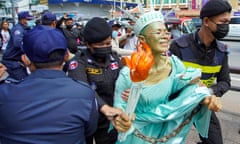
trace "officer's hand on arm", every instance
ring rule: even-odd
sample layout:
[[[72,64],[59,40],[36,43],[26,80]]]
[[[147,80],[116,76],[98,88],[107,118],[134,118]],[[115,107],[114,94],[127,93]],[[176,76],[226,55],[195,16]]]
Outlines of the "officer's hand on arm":
[[[217,112],[221,110],[222,109],[222,105],[221,100],[218,96],[217,98],[216,95],[212,95],[208,97],[204,97],[206,98],[202,101],[202,104],[205,104],[208,108],[210,110]]]
[[[0,79],[6,71],[6,67],[1,63],[0,64]]]
[[[135,116],[135,115],[131,118],[133,119],[129,119],[127,115],[124,113],[122,113],[116,117],[113,122],[113,125],[117,131],[121,132],[125,132],[129,130],[130,129],[132,124],[132,120],[134,120]]]
[[[128,98],[130,93],[130,89],[125,89],[127,90],[123,91],[121,96],[123,100],[127,102],[128,100]]]
[[[120,115],[123,111],[121,109],[112,107],[106,104],[105,103],[102,107],[101,105],[100,112],[102,112],[108,119],[109,120],[113,120],[115,116]]]

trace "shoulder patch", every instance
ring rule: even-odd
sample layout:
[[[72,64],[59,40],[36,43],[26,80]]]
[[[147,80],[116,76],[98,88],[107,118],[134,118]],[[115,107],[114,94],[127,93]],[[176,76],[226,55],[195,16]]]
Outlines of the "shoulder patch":
[[[110,62],[110,66],[111,70],[115,70],[119,68],[118,62],[112,62],[111,64]]]
[[[74,60],[70,62],[69,65],[69,70],[73,70],[77,68],[78,66],[78,62],[75,60]]]
[[[21,31],[20,30],[16,30],[15,32],[14,30],[14,35],[20,35],[21,33]]]

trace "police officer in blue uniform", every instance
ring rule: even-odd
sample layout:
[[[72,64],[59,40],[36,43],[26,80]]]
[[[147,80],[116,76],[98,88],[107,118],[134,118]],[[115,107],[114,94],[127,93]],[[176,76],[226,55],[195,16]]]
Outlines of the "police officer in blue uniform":
[[[49,26],[53,28],[56,28],[57,19],[56,15],[49,11],[47,11],[43,13],[41,17],[41,24],[47,26]]]
[[[7,46],[5,53],[4,53],[2,58],[2,62],[7,68],[8,73],[9,73],[11,78],[18,80],[21,80],[27,76],[27,72],[26,69],[23,64],[21,58],[22,53],[23,55],[23,37],[26,30],[27,29],[31,26],[31,22],[29,21],[33,20],[33,16],[29,14],[29,12],[28,11],[18,12],[18,24],[17,24],[13,27],[11,31],[11,35],[10,40]]]
[[[86,142],[85,137],[91,135],[95,132],[97,125],[98,111],[95,96],[95,92],[85,83],[68,78],[62,70],[62,66],[65,60],[66,61],[68,56],[67,49],[67,43],[65,38],[61,32],[55,29],[44,27],[37,27],[25,34],[23,40],[23,49],[26,54],[22,56],[24,64],[29,67],[31,74],[23,80],[16,83],[2,83],[0,86],[0,136],[1,144],[25,144],[29,143],[40,144],[45,144],[49,143],[54,144],[85,144]],[[4,70],[3,66],[1,64],[0,71]]]
[[[86,50],[82,50],[81,53],[76,54],[76,55],[73,59],[69,61],[68,70],[68,76],[72,78],[86,82],[97,92],[98,96],[99,108],[101,113],[98,122],[98,126],[97,130],[93,136],[97,144],[114,144],[117,138],[117,133],[115,130],[108,132],[109,126],[109,119],[116,114],[122,113],[119,109],[113,108],[113,101],[115,85],[115,82],[118,76],[119,72],[122,67],[119,57],[116,53],[112,52],[111,36],[112,32],[111,28],[105,20],[101,18],[95,17],[90,20],[86,25],[83,31],[83,36],[85,40],[87,48]],[[93,143],[93,138],[88,138],[88,144]]]
[[[200,13],[200,17],[202,20],[202,25],[200,29],[196,32],[182,37],[173,41],[170,47],[170,51],[175,55],[179,57],[183,62],[185,66],[188,66],[202,69],[202,74],[201,81],[207,86],[212,93],[212,95],[216,95],[217,97],[221,97],[224,93],[228,91],[230,87],[230,79],[228,61],[228,54],[226,46],[218,40],[226,36],[228,32],[231,13],[231,8],[230,4],[226,1],[220,0],[212,0],[205,4]],[[214,112],[212,113],[209,130],[208,138],[204,138],[200,137],[202,141],[202,144],[223,144],[221,129],[219,121]]]

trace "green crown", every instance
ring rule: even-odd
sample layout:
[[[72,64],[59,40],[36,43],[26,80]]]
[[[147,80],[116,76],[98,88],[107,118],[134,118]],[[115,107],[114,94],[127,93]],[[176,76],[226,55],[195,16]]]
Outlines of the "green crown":
[[[138,18],[134,26],[134,30],[136,35],[138,36],[145,26],[146,26],[151,23],[159,21],[164,23],[164,17],[160,11],[152,11],[145,13],[142,15],[141,15],[139,19]]]

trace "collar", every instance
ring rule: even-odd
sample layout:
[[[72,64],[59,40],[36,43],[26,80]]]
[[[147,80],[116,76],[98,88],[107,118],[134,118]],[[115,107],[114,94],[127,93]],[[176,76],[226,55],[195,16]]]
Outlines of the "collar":
[[[211,44],[210,47],[207,48],[199,36],[198,31],[199,33],[199,30],[195,32],[194,37],[195,43],[196,41],[199,46],[200,46],[201,50],[205,50],[203,51],[207,50],[211,50],[217,48],[217,44],[215,39]]]
[[[29,75],[26,79],[42,78],[48,79],[59,78],[67,77],[65,73],[63,71],[59,70],[42,69],[41,69],[38,69],[36,70]]]
[[[108,54],[110,55],[105,59],[105,63],[103,64],[102,62],[102,64],[95,60],[91,53],[89,47],[86,51],[87,61],[90,65],[91,64],[101,67],[108,67],[110,64],[111,63],[116,61],[114,57],[113,58],[112,54]]]

